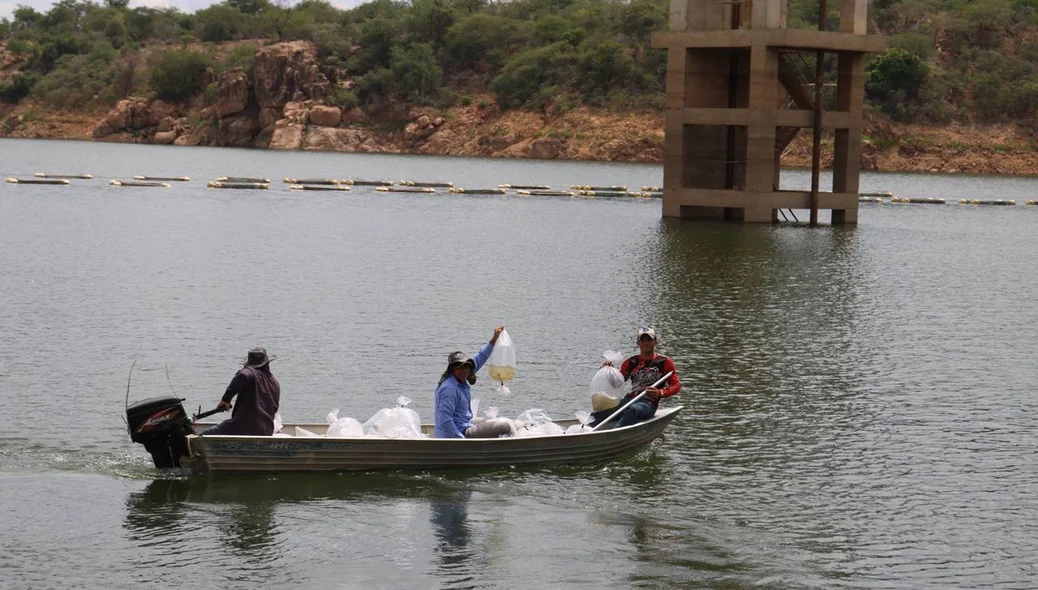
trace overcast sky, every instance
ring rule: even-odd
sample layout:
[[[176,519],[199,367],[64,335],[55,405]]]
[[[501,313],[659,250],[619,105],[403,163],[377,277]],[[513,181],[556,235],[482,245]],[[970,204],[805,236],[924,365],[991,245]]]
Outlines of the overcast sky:
[[[160,8],[174,7],[190,14],[215,3],[219,0],[131,0],[130,7],[143,6],[149,6]],[[0,0],[0,19],[5,17],[10,19],[16,7],[20,5],[26,5],[34,8],[41,13],[50,10],[54,0]],[[348,9],[365,3],[370,0],[329,0],[331,4],[340,8]],[[93,0],[99,4],[103,4],[104,0]]]

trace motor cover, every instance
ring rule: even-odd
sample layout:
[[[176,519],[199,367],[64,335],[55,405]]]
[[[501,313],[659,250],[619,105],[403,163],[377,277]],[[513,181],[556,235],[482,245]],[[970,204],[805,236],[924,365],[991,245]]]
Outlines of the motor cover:
[[[126,407],[127,421],[132,441],[144,445],[153,458],[156,467],[161,468],[179,467],[179,459],[188,454],[186,436],[193,432],[190,421],[182,405],[182,399],[173,397],[149,398]]]

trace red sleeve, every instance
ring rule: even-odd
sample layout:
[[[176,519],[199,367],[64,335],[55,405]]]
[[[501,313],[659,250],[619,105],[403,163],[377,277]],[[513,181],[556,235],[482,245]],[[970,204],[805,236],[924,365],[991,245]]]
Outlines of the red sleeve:
[[[625,381],[629,379],[632,371],[634,367],[632,361],[635,357],[631,357],[624,360],[621,365],[619,369],[625,380]]]
[[[672,372],[672,374],[668,380],[668,385],[660,389],[662,397],[669,397],[677,394],[681,389],[679,377],[672,359],[667,358],[663,365],[664,373]]]

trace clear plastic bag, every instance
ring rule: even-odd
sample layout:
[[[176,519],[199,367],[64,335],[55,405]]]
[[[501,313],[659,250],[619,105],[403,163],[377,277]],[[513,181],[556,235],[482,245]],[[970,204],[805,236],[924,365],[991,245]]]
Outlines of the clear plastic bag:
[[[618,367],[623,363],[624,357],[622,353],[615,351],[608,350],[603,353],[604,358],[612,362],[612,366],[607,365],[600,368],[593,377],[590,385],[591,393],[602,392],[616,396],[622,392],[624,386],[625,380]]]
[[[364,435],[381,438],[425,438],[421,430],[421,422],[418,413],[406,406],[413,400],[401,395],[397,400],[397,407],[383,409],[378,412],[362,425]]]
[[[506,330],[502,330],[496,342],[488,360],[489,374],[491,379],[502,383],[496,392],[504,395],[511,394],[505,383],[514,379],[516,372],[516,355],[514,345]]]
[[[589,412],[581,410],[576,412],[575,415],[579,423],[568,427],[565,432],[567,434],[571,434],[587,432],[591,432],[592,428],[588,424],[591,418],[591,414]]]
[[[338,409],[336,408],[326,416],[329,424],[326,434],[327,437],[336,438],[358,438],[364,436],[363,427],[359,421],[350,417],[338,417]]]

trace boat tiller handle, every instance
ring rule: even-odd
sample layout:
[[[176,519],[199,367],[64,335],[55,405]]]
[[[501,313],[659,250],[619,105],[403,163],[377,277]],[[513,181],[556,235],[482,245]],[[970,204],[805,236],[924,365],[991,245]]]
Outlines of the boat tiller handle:
[[[193,423],[200,419],[205,418],[218,413],[226,411],[224,408],[218,407],[203,413],[201,411],[201,406],[199,406],[199,412],[193,418]]]

